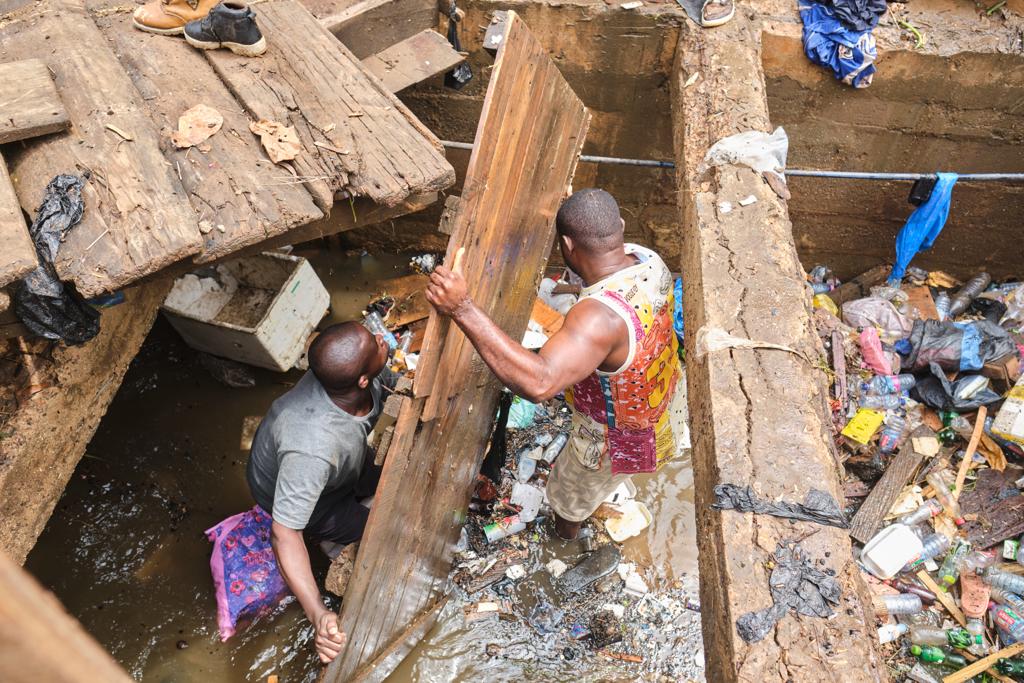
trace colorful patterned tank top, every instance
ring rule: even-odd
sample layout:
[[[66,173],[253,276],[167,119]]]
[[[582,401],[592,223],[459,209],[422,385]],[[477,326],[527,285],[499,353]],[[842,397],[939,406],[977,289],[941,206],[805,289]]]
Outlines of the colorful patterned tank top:
[[[579,457],[586,468],[600,469],[605,452],[609,454],[613,474],[653,472],[682,449],[685,429],[685,404],[685,392],[677,389],[679,382],[685,381],[678,355],[678,342],[673,327],[674,296],[670,271],[656,252],[628,243],[624,250],[641,261],[581,290],[580,300],[593,299],[607,306],[625,321],[631,335],[626,362],[615,372],[597,371],[564,392],[573,413],[573,437],[588,445]]]

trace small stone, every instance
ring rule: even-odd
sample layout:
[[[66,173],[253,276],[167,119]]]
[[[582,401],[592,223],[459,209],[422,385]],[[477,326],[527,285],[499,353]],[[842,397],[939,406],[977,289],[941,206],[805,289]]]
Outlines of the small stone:
[[[186,640],[182,639],[183,640],[178,640],[176,644],[177,649],[182,650],[189,648],[189,644]]]

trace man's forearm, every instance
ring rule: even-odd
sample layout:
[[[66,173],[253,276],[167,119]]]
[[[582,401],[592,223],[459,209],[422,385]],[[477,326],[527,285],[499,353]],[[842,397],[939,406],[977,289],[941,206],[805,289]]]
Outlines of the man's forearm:
[[[512,339],[472,302],[467,302],[453,318],[460,329],[464,332],[484,361],[497,378],[514,393],[533,401],[546,400],[553,390],[545,362],[539,355],[526,349],[519,343]]]
[[[279,537],[275,534],[272,544],[283,579],[296,597],[310,621],[315,624],[317,618],[325,609],[320,593],[313,576],[307,550],[300,533],[297,540],[289,537]]]

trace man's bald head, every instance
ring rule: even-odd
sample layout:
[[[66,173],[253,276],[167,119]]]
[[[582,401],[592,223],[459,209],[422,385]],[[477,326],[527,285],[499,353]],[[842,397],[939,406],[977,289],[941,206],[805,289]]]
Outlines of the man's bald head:
[[[375,337],[362,325],[357,322],[351,321],[330,326],[323,330],[312,342],[307,354],[310,369],[323,386],[329,391],[341,392],[351,389],[359,385],[361,377],[365,376],[371,381],[380,371],[384,363]]]
[[[588,188],[576,192],[564,201],[556,216],[556,228],[559,235],[569,238],[575,247],[579,247],[588,252],[597,253],[608,251],[621,247],[623,243],[623,225],[618,205],[612,195],[602,189]]]

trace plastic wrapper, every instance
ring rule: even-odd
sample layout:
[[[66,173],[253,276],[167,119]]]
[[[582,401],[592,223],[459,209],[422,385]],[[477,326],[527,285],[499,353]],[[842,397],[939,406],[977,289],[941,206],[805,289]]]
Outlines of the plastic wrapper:
[[[888,357],[883,350],[876,328],[872,326],[868,326],[861,333],[859,341],[863,359],[866,366],[878,374],[883,375],[891,375],[895,373]]]
[[[732,135],[717,141],[707,152],[704,161],[708,166],[716,166],[734,164],[745,165],[760,173],[771,172],[784,180],[783,174],[785,169],[788,150],[788,137],[783,128],[779,127],[770,135],[761,131],[747,131]]]
[[[886,299],[875,297],[868,297],[847,302],[842,307],[842,317],[844,322],[852,327],[859,328],[875,327],[879,328],[884,336],[892,338],[901,338],[906,336],[911,332],[913,325],[912,321],[900,313],[892,303]]]
[[[910,338],[911,350],[906,359],[905,367],[913,371],[921,370],[928,367],[933,363],[946,370],[969,371],[981,370],[985,363],[1002,358],[1016,352],[1016,346],[1012,338],[1005,330],[989,321],[983,320],[965,323],[942,322],[934,320],[914,321]]]
[[[809,490],[803,503],[793,503],[782,501],[774,502],[759,498],[750,486],[742,487],[727,483],[717,485],[714,490],[716,500],[712,507],[721,510],[735,510],[741,512],[750,512],[806,521],[842,528],[848,528],[849,524],[835,500],[830,494],[813,488]]]
[[[979,382],[980,375],[965,375],[953,382],[949,381],[941,367],[936,363],[930,364],[931,376],[920,378],[912,391],[913,398],[939,411],[971,412],[983,405],[988,405],[1000,400],[1002,396],[988,388],[987,381],[983,383]],[[976,382],[982,388],[972,389]]]

